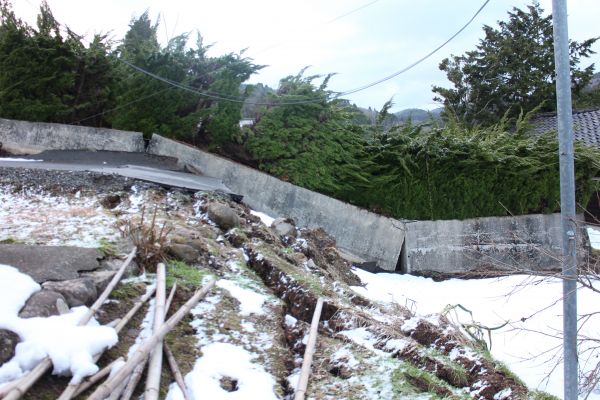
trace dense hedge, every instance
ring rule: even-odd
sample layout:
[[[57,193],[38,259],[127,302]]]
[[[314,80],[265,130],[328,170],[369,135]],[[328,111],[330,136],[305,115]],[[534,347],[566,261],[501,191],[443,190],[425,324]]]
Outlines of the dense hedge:
[[[453,125],[442,129],[426,129],[408,126],[398,131],[379,135],[372,142],[369,149],[372,164],[370,185],[354,195],[354,202],[399,218],[418,219],[452,219],[559,211],[560,203],[558,145],[554,134],[550,133],[539,136],[528,136],[522,133],[506,133],[500,125],[491,128],[468,130]],[[593,189],[593,178],[598,172],[599,153],[587,147],[576,145],[576,176],[577,200],[585,205]]]

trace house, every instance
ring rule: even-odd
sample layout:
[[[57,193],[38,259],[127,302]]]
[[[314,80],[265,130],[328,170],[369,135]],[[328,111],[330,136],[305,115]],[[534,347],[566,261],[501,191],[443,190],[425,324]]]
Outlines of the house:
[[[590,146],[594,146],[600,150],[600,108],[596,109],[573,111],[573,128],[575,140],[582,142]],[[534,127],[534,131],[540,133],[552,130],[557,130],[557,117],[556,113],[541,114],[530,122]]]
[[[600,108],[573,112],[573,131],[575,140],[590,146],[595,147],[600,150]],[[531,121],[534,131],[540,133],[552,130],[557,130],[557,117],[556,113],[551,113],[547,114],[542,114],[535,118]],[[586,220],[596,223],[600,223],[600,192],[596,192],[592,196],[589,203],[586,207]]]

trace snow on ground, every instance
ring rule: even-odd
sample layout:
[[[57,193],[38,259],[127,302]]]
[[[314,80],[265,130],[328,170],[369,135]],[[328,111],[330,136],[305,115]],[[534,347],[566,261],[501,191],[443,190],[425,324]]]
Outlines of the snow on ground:
[[[246,316],[254,313],[258,315],[264,314],[263,304],[267,300],[265,296],[252,290],[242,288],[232,281],[224,279],[221,279],[215,283],[219,287],[228,291],[230,295],[238,300],[240,304],[240,314]]]
[[[14,192],[7,187],[0,187],[0,240],[13,240],[28,244],[63,245],[86,247],[98,247],[101,240],[113,240],[121,236],[116,226],[116,217],[102,208],[98,203],[97,198],[75,195],[71,197],[57,196],[41,191],[33,191],[26,188],[19,192]]]
[[[591,247],[596,250],[600,250],[600,227],[598,226],[593,226],[595,227],[587,226],[587,231],[590,242]]]
[[[435,283],[432,279],[407,275],[391,274],[373,274],[360,270],[354,270],[367,287],[352,287],[356,292],[375,301],[392,302],[412,307],[418,316],[447,311],[447,316],[455,322],[469,323],[474,321],[488,327],[496,327],[508,322],[504,328],[492,331],[491,352],[495,358],[507,364],[530,388],[543,390],[560,397],[563,393],[562,364],[559,358],[562,351],[562,340],[559,335],[562,330],[562,281],[554,278],[545,279],[524,275],[491,279],[467,280],[454,279]],[[600,295],[582,287],[578,292],[579,317],[598,311]],[[590,348],[591,344],[585,343],[579,345],[580,357],[580,367],[589,372],[596,366],[599,353]],[[596,338],[600,327],[600,318],[591,314],[580,329],[580,337]],[[450,307],[459,304],[472,312],[472,316],[460,309]],[[365,340],[358,331],[349,336]],[[589,398],[600,399],[600,391],[596,391]],[[483,339],[487,339],[486,331]]]
[[[0,292],[2,296],[0,303],[0,329],[8,329],[20,335],[21,341],[16,348],[15,357],[0,367],[0,384],[16,379],[32,368],[45,357],[49,356],[52,360],[55,374],[68,374],[73,376],[72,382],[77,383],[84,377],[97,372],[98,368],[94,363],[92,357],[100,351],[117,343],[117,334],[113,328],[99,326],[94,319],[86,326],[76,326],[80,319],[88,311],[87,307],[78,307],[72,308],[70,313],[46,318],[31,318],[23,319],[18,317],[18,313],[30,295],[41,289],[29,276],[21,273],[15,268],[0,263]]]
[[[40,159],[30,159],[20,158],[0,157],[0,161],[8,161],[15,162],[13,161],[20,162],[40,162],[44,161]]]
[[[270,227],[275,218],[261,212],[251,210],[251,214],[256,216],[260,218],[263,223],[268,227]]]
[[[197,360],[191,372],[184,377],[192,398],[203,398],[219,400],[252,399],[277,399],[273,388],[277,385],[275,379],[265,368],[264,362],[259,361],[260,355],[272,347],[274,338],[264,330],[267,328],[256,321],[269,318],[266,308],[269,304],[275,301],[273,297],[268,295],[253,281],[245,275],[245,271],[238,261],[230,261],[226,264],[236,273],[224,273],[224,278],[217,281],[216,286],[221,289],[210,294],[191,311],[194,318],[190,324],[196,331],[197,344],[203,356]],[[225,321],[221,318],[224,311],[218,308],[226,295],[237,300],[241,331],[221,330]],[[177,384],[172,384],[166,399],[173,400],[184,399]],[[236,383],[237,390],[229,392],[220,385],[222,378]]]

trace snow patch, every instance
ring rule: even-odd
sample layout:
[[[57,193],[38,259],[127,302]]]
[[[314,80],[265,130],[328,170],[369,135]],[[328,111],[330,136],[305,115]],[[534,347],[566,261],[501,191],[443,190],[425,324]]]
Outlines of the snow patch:
[[[242,288],[232,281],[224,279],[221,279],[215,284],[219,287],[226,290],[235,298],[240,302],[240,314],[246,316],[251,314],[262,315],[265,313],[263,305],[267,299],[265,296],[252,290]]]
[[[201,348],[203,356],[197,360],[192,371],[185,376],[185,381],[192,397],[197,399],[226,400],[258,399],[265,400],[277,400],[274,388],[276,382],[272,375],[266,372],[262,366],[252,362],[255,356],[241,347],[226,343],[213,343]],[[221,378],[227,378],[237,381],[237,390],[230,392],[223,389],[220,385]],[[172,386],[167,399],[172,400],[182,400],[183,396],[178,386]]]
[[[276,219],[264,213],[252,210],[251,209],[251,214],[260,218],[261,222],[267,226],[268,227],[270,227],[273,222]]]
[[[21,273],[15,268],[0,263],[0,291],[2,298],[0,305],[0,328],[10,330],[19,335],[22,341],[17,345],[14,358],[0,367],[0,383],[4,383],[20,377],[47,356],[51,358],[54,368],[54,374],[62,375],[69,374],[73,376],[71,383],[78,383],[85,377],[93,374],[99,370],[93,361],[93,355],[117,343],[117,334],[113,328],[100,326],[93,318],[87,326],[77,326],[83,316],[88,311],[87,307],[73,307],[70,313],[46,318],[39,317],[23,319],[18,317],[19,311],[31,294],[39,290],[40,286],[29,276]]]

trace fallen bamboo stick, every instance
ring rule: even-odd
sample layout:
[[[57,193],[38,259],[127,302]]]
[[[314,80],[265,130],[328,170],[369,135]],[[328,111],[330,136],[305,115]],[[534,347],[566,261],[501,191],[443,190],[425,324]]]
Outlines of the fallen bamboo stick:
[[[121,400],[129,400],[132,396],[135,389],[137,385],[140,380],[146,364],[149,358],[147,357],[139,363],[133,370],[122,394]],[[177,285],[176,281],[172,288],[168,298],[166,302],[164,317],[166,317],[175,293]]]
[[[211,278],[201,289],[197,290],[195,294],[168,319],[158,332],[155,332],[152,336],[142,343],[135,353],[131,356],[124,366],[111,378],[98,387],[94,393],[87,400],[101,400],[111,393],[114,388],[128,376],[130,375],[135,366],[145,358],[155,346],[157,342],[163,340],[164,336],[206,295],[215,284],[215,280]]]
[[[144,400],[158,400],[162,367],[163,341],[159,340],[152,351],[149,359],[144,396]],[[159,263],[157,266],[157,287],[155,299],[155,312],[153,324],[153,332],[159,331],[165,320],[166,275],[165,268],[165,264]]]
[[[312,361],[315,351],[316,342],[318,333],[318,327],[323,304],[323,298],[319,298],[316,305],[311,324],[309,337],[305,352],[300,376],[295,393],[294,400],[304,400],[308,384],[308,380],[311,372]]]
[[[154,293],[156,288],[154,286],[152,289],[147,291],[147,293],[140,297],[129,311],[115,326],[115,330],[118,334],[127,324],[142,306],[151,298]],[[94,383],[98,382],[100,378],[82,388],[85,381],[79,384],[69,384],[58,399],[59,400],[69,400],[85,391]],[[97,362],[103,353],[104,352],[94,355],[94,362]],[[107,375],[103,375],[102,378]]]
[[[74,386],[75,391],[72,395],[72,397],[75,397],[82,393],[90,387],[101,380],[103,378],[109,375],[114,365],[120,361],[124,361],[123,357],[119,357],[107,365],[102,369],[95,374],[85,379],[81,384],[77,385],[69,385],[68,388]],[[60,398],[58,399],[62,398],[62,394]]]
[[[164,343],[163,348],[165,354],[172,373],[176,382],[178,385],[183,395],[184,400],[189,400],[189,398],[186,385],[174,355],[167,344],[168,343]]]
[[[10,391],[6,392],[0,391],[0,397],[9,400],[17,400],[21,398],[23,394],[27,392],[52,365],[52,363],[49,357],[45,357],[40,363],[29,372],[18,380],[13,387],[12,384]],[[86,325],[96,312],[97,312],[121,278],[125,270],[136,254],[136,248],[135,246],[114,276],[104,291],[84,316],[79,321],[78,325]]]

